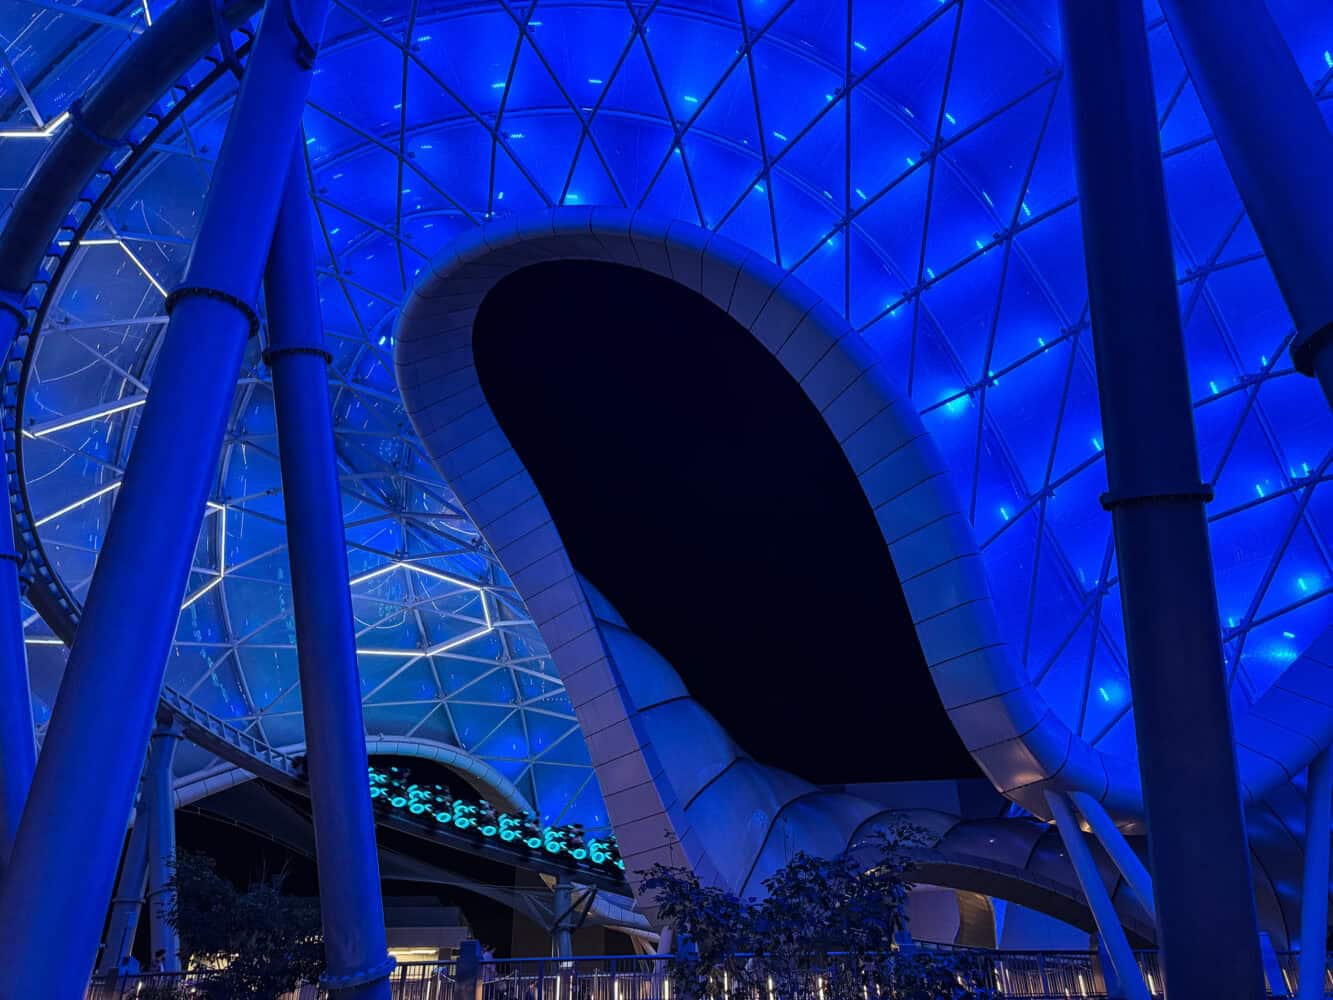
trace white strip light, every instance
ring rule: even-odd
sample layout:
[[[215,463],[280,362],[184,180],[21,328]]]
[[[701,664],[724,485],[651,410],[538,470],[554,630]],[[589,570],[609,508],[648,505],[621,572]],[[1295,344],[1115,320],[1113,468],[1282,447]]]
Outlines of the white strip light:
[[[121,485],[120,480],[107,485],[80,499],[36,521],[34,526],[39,527],[74,510],[91,501],[108,493]]]
[[[23,430],[24,436],[30,439],[35,439],[85,423],[101,419],[105,417],[141,406],[146,403],[146,397],[141,396],[126,401],[122,404],[95,411],[70,420],[51,425],[43,426],[35,430]]]
[[[206,506],[208,510],[218,512],[218,567],[217,576],[187,599],[181,606],[181,611],[185,610],[221,583],[225,575],[226,568],[225,557],[226,535],[226,514],[227,508],[223,505],[208,500]]]
[[[78,245],[84,247],[109,246],[118,246],[130,259],[143,275],[164,298],[168,295],[166,290],[138,257],[123,240],[113,237],[100,237],[79,240]],[[71,246],[71,241],[59,241],[58,245],[64,247]]]
[[[19,139],[48,139],[69,119],[69,111],[64,111],[40,128],[34,129],[6,129],[0,130],[0,139],[6,138]]]
[[[405,657],[414,662],[423,656],[435,656],[487,634],[493,630],[494,625],[483,587],[473,582],[464,580],[415,563],[395,561],[350,579],[348,585],[357,585],[399,569],[403,569],[446,582],[477,593],[481,602],[485,624],[480,628],[441,642],[424,650],[416,649],[357,648],[358,655],[392,657]]]
[[[353,578],[349,580],[349,585],[356,585],[386,574],[396,569],[405,569],[429,577],[454,584],[463,588],[481,592],[483,588],[476,583],[452,576],[422,565],[409,562],[395,561]]]

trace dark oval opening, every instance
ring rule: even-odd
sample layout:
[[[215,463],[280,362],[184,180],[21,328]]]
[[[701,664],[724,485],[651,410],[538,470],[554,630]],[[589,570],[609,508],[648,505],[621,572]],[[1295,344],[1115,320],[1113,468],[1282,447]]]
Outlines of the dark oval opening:
[[[483,302],[475,324],[476,368],[496,417],[540,489],[576,566],[620,611],[630,626],[676,667],[692,693],[755,758],[820,783],[979,776],[933,689],[890,557],[871,510],[835,439],[803,392],[765,348],[726,313],[684,286],[648,272],[601,262],[557,261],[529,266],[502,280]]]

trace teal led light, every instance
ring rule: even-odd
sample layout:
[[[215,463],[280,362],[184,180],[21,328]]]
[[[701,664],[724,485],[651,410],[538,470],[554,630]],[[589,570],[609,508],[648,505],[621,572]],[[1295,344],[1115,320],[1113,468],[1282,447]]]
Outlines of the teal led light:
[[[371,766],[369,770],[371,801],[414,817],[462,830],[471,830],[484,838],[497,838],[506,843],[521,842],[528,850],[559,856],[601,867],[624,868],[613,836],[585,839],[582,824],[547,826],[539,825],[533,815],[500,814],[485,800],[472,802],[455,798],[448,789],[440,785],[428,786],[414,783],[406,770],[396,767],[381,769]]]

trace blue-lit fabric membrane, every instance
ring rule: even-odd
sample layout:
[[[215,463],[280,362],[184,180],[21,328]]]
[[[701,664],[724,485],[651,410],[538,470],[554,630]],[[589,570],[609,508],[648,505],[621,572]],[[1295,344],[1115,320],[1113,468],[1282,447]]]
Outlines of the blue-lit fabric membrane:
[[[1066,95],[1061,86],[1054,3],[1049,0],[722,0],[483,2],[335,0],[304,123],[317,215],[321,298],[329,338],[368,731],[421,735],[462,746],[514,778],[549,820],[606,822],[568,701],[508,581],[411,438],[389,367],[395,310],[426,261],[453,238],[490,218],[555,204],[625,204],[713,228],[779,263],[836,305],[890,363],[940,446],[985,556],[1004,635],[1055,712],[1093,746],[1129,760],[1135,755],[1110,522],[1097,503],[1105,483]],[[1232,693],[1237,708],[1256,699],[1329,622],[1330,414],[1314,382],[1293,373],[1286,351],[1293,328],[1160,13],[1149,3],[1150,38],[1203,474],[1215,487],[1211,529]],[[22,413],[26,483],[46,554],[78,597],[87,584],[148,383],[166,289],[179,282],[235,87],[227,81],[204,93],[114,196],[59,290],[35,354]],[[277,744],[299,739],[300,719],[268,372],[250,354],[168,674],[169,684]],[[9,4],[0,21],[10,43],[0,98],[9,130],[42,131],[149,14],[142,5],[102,1],[75,14]],[[1309,0],[1270,3],[1313,90],[1324,99],[1333,73],[1333,6]],[[64,658],[59,646],[31,646],[36,711],[45,719]],[[37,136],[4,145],[41,147]]]

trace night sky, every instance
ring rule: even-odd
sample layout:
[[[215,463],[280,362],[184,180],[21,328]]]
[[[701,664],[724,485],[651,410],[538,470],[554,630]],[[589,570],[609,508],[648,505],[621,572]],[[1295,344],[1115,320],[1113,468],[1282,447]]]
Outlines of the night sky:
[[[492,406],[549,505],[576,567],[616,605],[631,627],[678,669],[692,692],[754,757],[821,783],[979,775],[939,704],[874,517],[834,439],[798,387],[760,344],[713,304],[661,277],[609,264],[569,261],[531,266],[503,281],[486,300],[476,322],[477,369]]]

